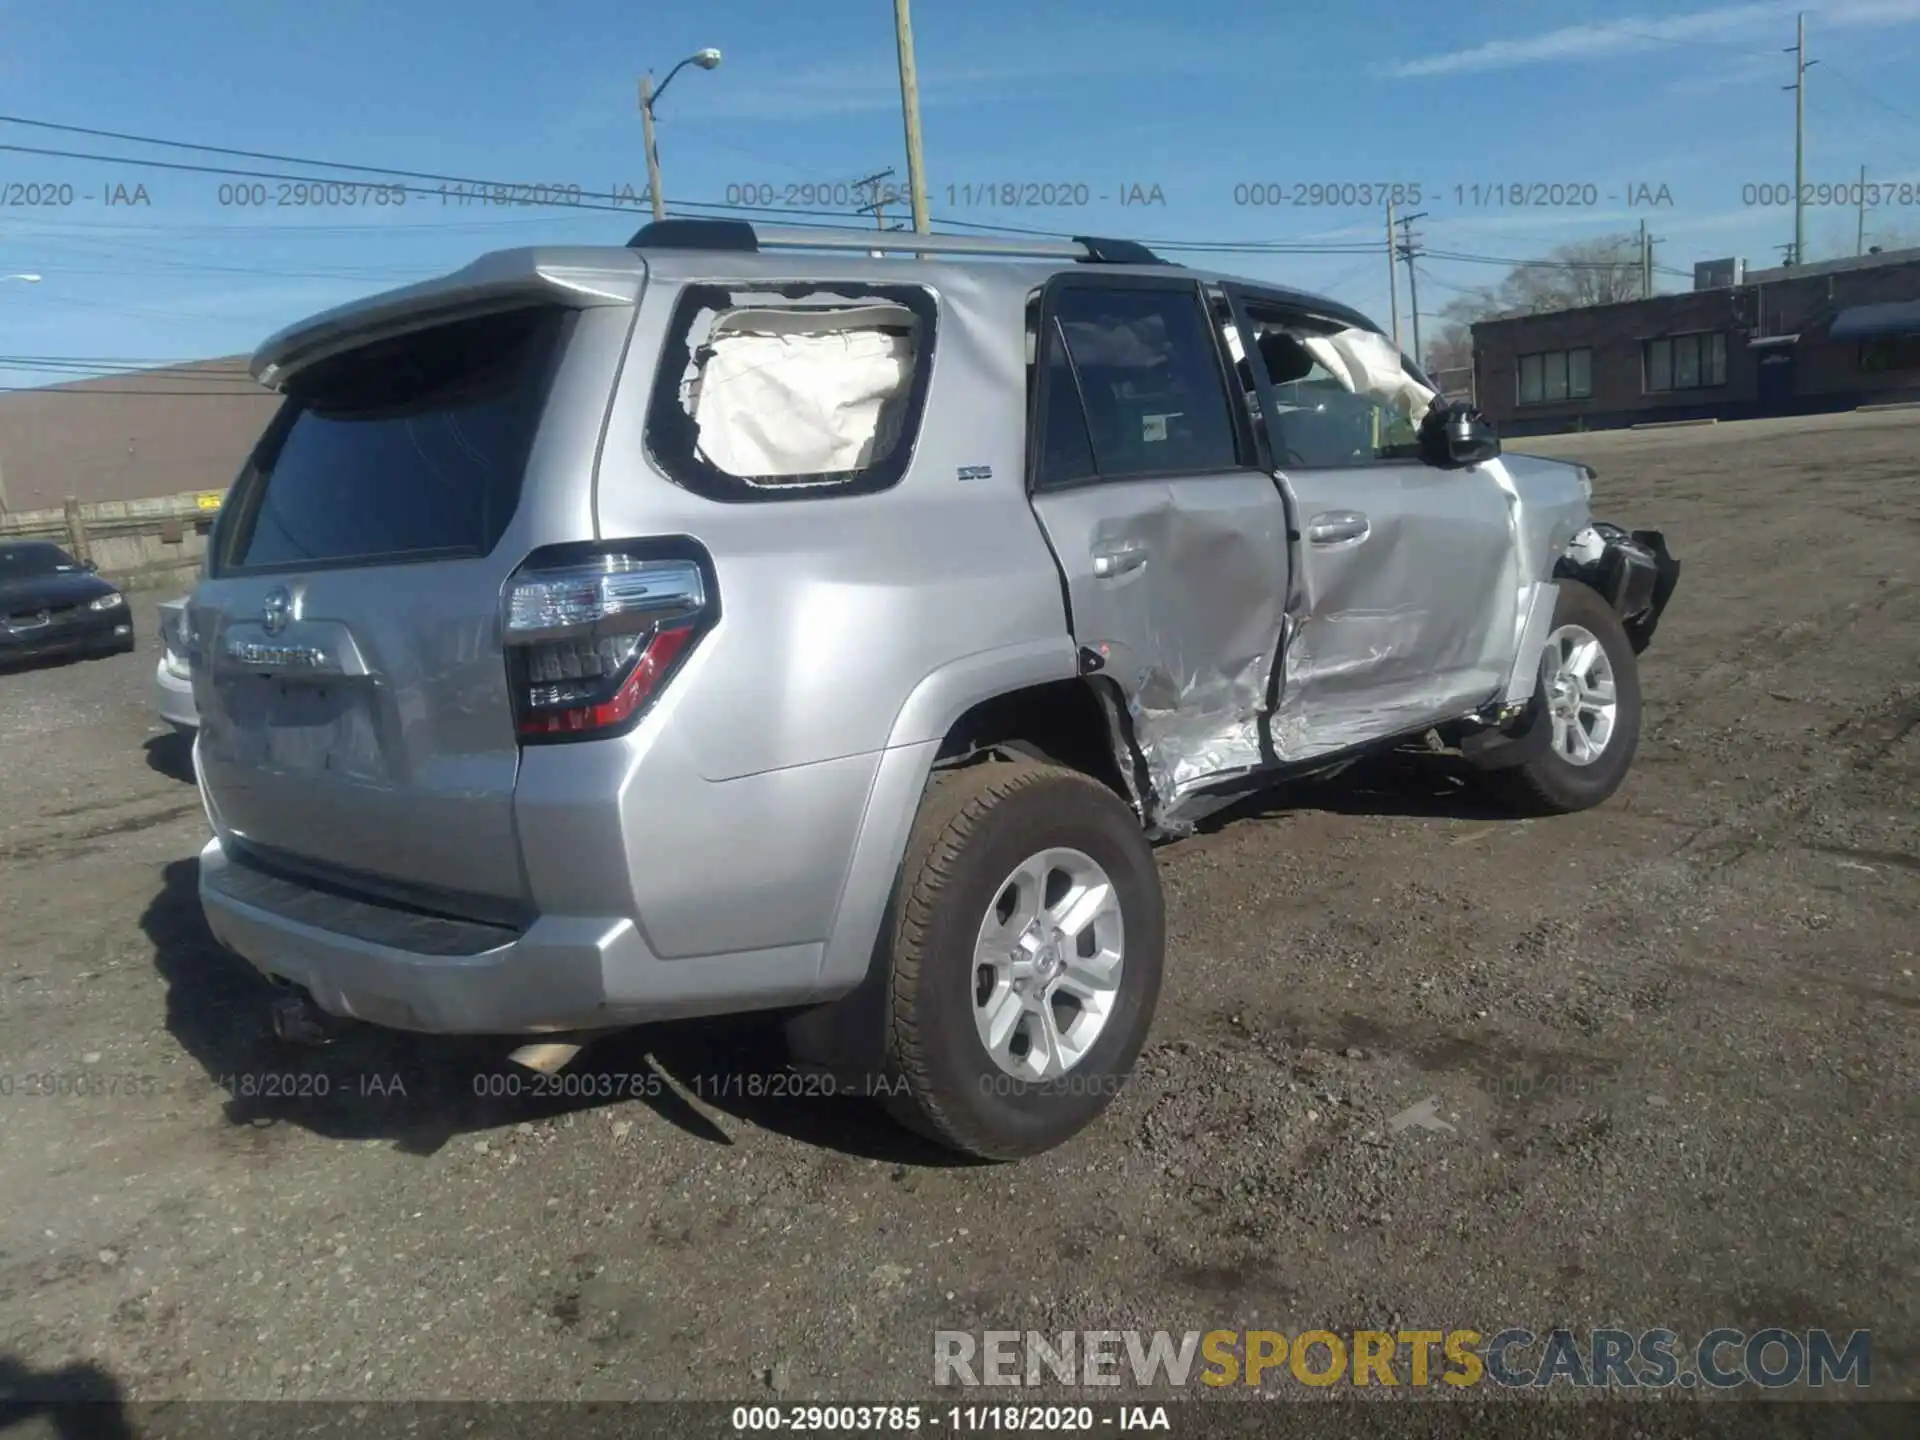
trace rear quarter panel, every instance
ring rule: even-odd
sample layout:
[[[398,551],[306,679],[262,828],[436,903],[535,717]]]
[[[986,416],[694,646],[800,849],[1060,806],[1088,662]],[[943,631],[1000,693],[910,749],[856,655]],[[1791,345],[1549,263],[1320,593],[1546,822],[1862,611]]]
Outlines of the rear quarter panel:
[[[871,940],[876,876],[883,899],[936,741],[967,704],[1005,688],[1075,673],[1060,582],[1024,491],[1025,401],[1024,294],[1017,288],[948,271],[933,288],[939,312],[928,403],[908,473],[894,489],[867,496],[823,495],[728,504],[680,488],[650,463],[644,443],[645,410],[678,288],[652,284],[638,316],[598,470],[597,523],[602,538],[688,534],[712,553],[723,616],[622,750],[614,772],[586,783],[612,785],[630,860],[633,908],[655,953],[675,957],[825,941],[835,932],[856,849],[863,853],[860,895],[847,897],[851,927]],[[537,797],[563,782],[549,771],[583,767],[561,748],[526,752],[521,789],[523,835],[540,824]],[[536,895],[565,895],[567,878],[545,872],[536,843],[525,846]],[[815,278],[799,263],[788,279]]]

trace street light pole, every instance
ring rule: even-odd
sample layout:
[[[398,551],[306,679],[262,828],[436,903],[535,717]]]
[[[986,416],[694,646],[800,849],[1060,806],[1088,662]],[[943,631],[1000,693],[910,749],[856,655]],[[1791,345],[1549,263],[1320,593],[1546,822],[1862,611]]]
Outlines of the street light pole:
[[[661,190],[660,174],[655,140],[653,106],[654,95],[651,73],[640,77],[640,100],[649,194],[653,218],[656,222],[664,218],[664,207]]]
[[[639,97],[648,175],[648,187],[654,221],[664,220],[665,216],[655,134],[655,106],[676,75],[690,63],[704,70],[714,70],[721,62],[721,52],[714,48],[705,48],[677,63],[657,89],[653,88],[651,72],[641,75],[639,83]]]

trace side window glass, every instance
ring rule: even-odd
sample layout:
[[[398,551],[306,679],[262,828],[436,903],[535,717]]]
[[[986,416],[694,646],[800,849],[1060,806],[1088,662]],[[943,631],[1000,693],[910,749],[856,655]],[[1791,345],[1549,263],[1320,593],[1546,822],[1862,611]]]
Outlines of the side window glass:
[[[1079,396],[1078,387],[1057,322],[1049,324],[1042,349],[1044,353],[1044,409],[1040,427],[1041,454],[1037,482],[1041,487],[1057,486],[1087,479],[1096,473],[1088,422]]]
[[[1100,475],[1114,477],[1160,473],[1199,473],[1237,468],[1241,464],[1232,416],[1217,357],[1216,341],[1196,291],[1144,288],[1099,288],[1075,285],[1061,289],[1056,314],[1084,406],[1094,462]]]
[[[1301,468],[1339,468],[1417,456],[1418,425],[1434,392],[1408,369],[1389,341],[1368,331],[1334,329],[1256,313],[1251,317],[1256,349],[1276,402],[1270,438],[1276,464]]]

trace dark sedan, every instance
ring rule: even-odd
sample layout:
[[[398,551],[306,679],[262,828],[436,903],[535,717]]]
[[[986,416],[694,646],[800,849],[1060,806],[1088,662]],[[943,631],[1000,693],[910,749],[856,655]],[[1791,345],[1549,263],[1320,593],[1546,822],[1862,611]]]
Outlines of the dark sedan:
[[[120,591],[95,573],[92,564],[82,564],[52,542],[0,542],[0,666],[27,659],[131,651],[136,644],[129,608]]]

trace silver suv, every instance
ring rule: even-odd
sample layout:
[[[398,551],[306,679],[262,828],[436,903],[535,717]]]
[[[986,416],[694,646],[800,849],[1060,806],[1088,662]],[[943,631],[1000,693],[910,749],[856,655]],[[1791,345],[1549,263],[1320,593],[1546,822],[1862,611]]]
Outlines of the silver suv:
[[[188,617],[199,782],[215,836],[200,856],[201,899],[216,937],[329,1014],[407,1030],[567,1037],[671,1017],[782,1010],[797,1062],[878,1095],[907,1123],[966,1153],[1008,1159],[1054,1147],[1094,1120],[1124,1080],[1147,1034],[1163,976],[1164,910],[1152,846],[1249,790],[1411,742],[1443,747],[1525,807],[1563,811],[1599,804],[1623,779],[1641,724],[1636,664],[1678,575],[1659,535],[1596,525],[1584,467],[1508,455],[1470,409],[1448,405],[1363,315],[1316,296],[1164,263],[1136,243],[1019,242],[666,220],[621,247],[521,249],[315,317],[265,342],[252,372],[288,397],[229,494]]]

